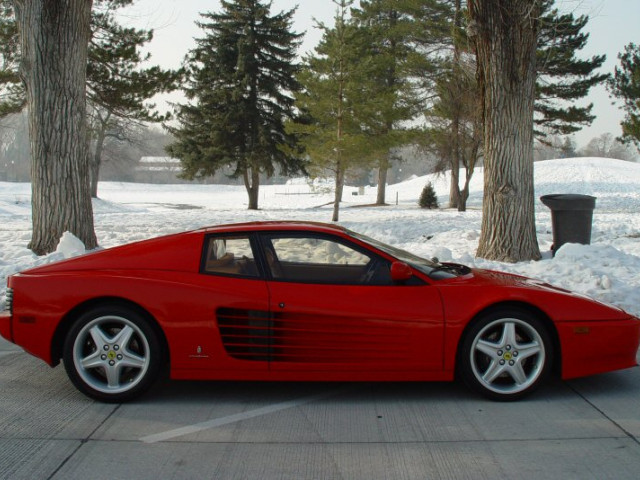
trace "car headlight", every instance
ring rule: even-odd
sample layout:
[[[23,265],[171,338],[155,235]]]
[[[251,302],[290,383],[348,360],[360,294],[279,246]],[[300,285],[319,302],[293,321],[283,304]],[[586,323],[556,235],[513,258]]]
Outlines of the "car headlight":
[[[7,311],[11,314],[12,314],[13,300],[13,289],[11,288],[7,288],[6,293],[5,311]]]

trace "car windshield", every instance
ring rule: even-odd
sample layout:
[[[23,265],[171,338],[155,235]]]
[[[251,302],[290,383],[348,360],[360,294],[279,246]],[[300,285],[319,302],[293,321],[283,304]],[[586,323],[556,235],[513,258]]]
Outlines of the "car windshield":
[[[462,273],[461,269],[420,257],[404,250],[386,244],[362,234],[349,230],[349,234],[358,239],[365,242],[407,264],[429,276],[434,279],[449,278],[457,276]]]

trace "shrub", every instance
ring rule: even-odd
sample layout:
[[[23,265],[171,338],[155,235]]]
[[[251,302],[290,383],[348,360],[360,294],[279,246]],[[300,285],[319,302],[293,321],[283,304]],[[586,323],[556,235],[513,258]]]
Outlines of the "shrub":
[[[437,197],[435,191],[431,182],[429,182],[422,191],[419,201],[419,206],[422,208],[426,208],[431,209],[439,207]]]

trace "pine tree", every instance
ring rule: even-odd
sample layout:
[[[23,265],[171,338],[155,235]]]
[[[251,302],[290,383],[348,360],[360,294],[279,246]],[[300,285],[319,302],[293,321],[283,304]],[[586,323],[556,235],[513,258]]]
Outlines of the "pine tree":
[[[203,13],[198,26],[206,32],[186,59],[188,80],[185,92],[191,102],[177,107],[178,126],[170,128],[177,140],[166,148],[169,154],[181,160],[184,178],[200,178],[212,175],[223,166],[230,165],[234,168],[233,176],[243,178],[249,199],[249,209],[258,209],[259,175],[263,173],[272,176],[277,166],[284,175],[300,170],[302,164],[296,149],[296,137],[285,131],[285,121],[294,117],[292,93],[300,88],[295,76],[298,66],[293,62],[302,36],[291,31],[292,19],[295,9],[270,16],[270,5],[256,0],[222,0],[222,13]]]
[[[180,71],[164,70],[157,66],[141,67],[150,58],[150,54],[142,55],[140,50],[153,38],[153,30],[127,28],[118,24],[115,14],[116,9],[131,4],[134,0],[99,0],[94,2],[94,9],[92,13],[92,27],[93,33],[89,46],[87,73],[87,93],[89,120],[93,149],[90,164],[92,197],[97,197],[97,187],[104,143],[109,137],[125,142],[129,137],[129,133],[144,122],[161,122],[167,119],[168,115],[160,115],[149,101],[156,94],[176,89],[181,75]]]
[[[475,77],[476,63],[466,36],[461,0],[454,0],[454,15],[451,27],[451,56],[440,64],[440,73],[435,82],[435,100],[426,114],[431,126],[427,136],[430,147],[434,149],[442,160],[438,166],[438,171],[450,170],[450,184],[449,207],[464,211],[469,194],[469,185],[481,153],[482,137],[482,122],[479,87]],[[465,173],[464,186],[460,189],[460,166],[464,166]]]
[[[302,89],[297,96],[297,106],[305,115],[305,122],[289,123],[289,130],[299,135],[310,159],[309,171],[312,175],[321,176],[329,172],[335,177],[334,205],[332,219],[338,222],[345,176],[348,170],[362,165],[369,160],[372,146],[376,139],[369,135],[367,126],[372,117],[369,110],[371,100],[364,85],[368,80],[370,57],[367,52],[370,45],[366,31],[357,28],[347,17],[347,10],[354,0],[338,0],[334,26],[330,28],[323,24],[317,25],[325,32],[314,53],[305,57],[303,68],[299,76]]]
[[[0,0],[0,118],[10,114],[20,112],[24,107],[26,99],[23,85],[18,73],[19,55],[19,39],[17,25],[13,16],[13,6],[11,0]]]
[[[572,13],[562,14],[554,6],[555,0],[542,0],[541,7],[536,64],[537,73],[535,111],[536,136],[540,138],[548,134],[571,134],[590,124],[594,118],[591,112],[593,104],[582,107],[575,102],[586,97],[592,87],[606,80],[608,74],[596,74],[596,70],[601,67],[606,59],[606,55],[597,55],[587,59],[579,59],[575,55],[586,46],[589,35],[583,31],[589,20],[589,16],[583,15],[576,18]]]
[[[419,206],[424,209],[436,209],[439,207],[436,193],[431,182],[429,182],[423,189],[419,201]]]
[[[420,133],[405,126],[423,112],[425,105],[424,90],[419,88],[420,82],[427,83],[435,64],[430,54],[434,46],[439,46],[449,33],[451,11],[448,3],[437,0],[360,0],[360,9],[354,10],[354,15],[360,26],[370,31],[374,67],[369,78],[377,87],[370,95],[378,100],[374,117],[378,122],[376,134],[380,148],[378,155],[378,185],[377,204],[384,205],[387,175],[394,149],[417,139]]]
[[[615,68],[613,77],[609,79],[608,88],[613,97],[623,100],[623,108],[626,114],[625,119],[621,122],[622,130],[622,135],[621,140],[626,143],[633,143],[640,151],[640,46],[630,42],[625,48],[623,52],[618,55],[620,62],[620,66]]]

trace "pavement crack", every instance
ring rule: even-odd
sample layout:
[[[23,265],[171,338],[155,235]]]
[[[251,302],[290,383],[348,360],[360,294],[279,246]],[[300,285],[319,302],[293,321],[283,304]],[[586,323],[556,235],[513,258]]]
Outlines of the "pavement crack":
[[[92,431],[85,437],[79,440],[79,443],[75,449],[66,457],[62,460],[58,466],[47,478],[47,480],[52,480],[63,467],[69,462],[82,447],[84,445],[90,441],[92,436],[97,432],[99,428],[103,426],[120,408],[123,404],[118,404]]]
[[[622,432],[631,440],[638,445],[640,445],[640,440],[634,436],[631,432],[624,428],[622,425],[607,414],[593,402],[590,400],[571,384],[567,384],[569,388],[585,402],[598,412],[607,420],[611,423]]]

